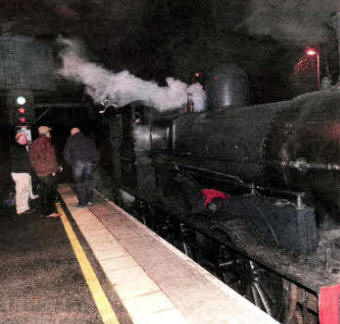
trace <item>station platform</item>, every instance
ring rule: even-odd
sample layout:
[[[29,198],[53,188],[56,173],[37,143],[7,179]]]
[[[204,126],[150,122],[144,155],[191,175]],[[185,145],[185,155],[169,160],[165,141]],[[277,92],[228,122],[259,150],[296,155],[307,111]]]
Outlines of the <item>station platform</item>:
[[[77,199],[69,184],[64,184],[59,186],[58,190],[67,209],[86,241],[133,323],[194,323],[234,323],[247,324],[253,322],[265,324],[278,322],[237,293],[167,242],[126,212],[100,194],[96,193],[94,206],[81,208],[76,207]],[[104,295],[94,296],[98,293],[92,292],[93,298],[98,300],[97,305],[104,323],[119,323],[115,314],[115,305],[108,305]],[[94,280],[93,275],[88,275],[87,281],[90,285]],[[57,208],[62,209],[60,204]]]

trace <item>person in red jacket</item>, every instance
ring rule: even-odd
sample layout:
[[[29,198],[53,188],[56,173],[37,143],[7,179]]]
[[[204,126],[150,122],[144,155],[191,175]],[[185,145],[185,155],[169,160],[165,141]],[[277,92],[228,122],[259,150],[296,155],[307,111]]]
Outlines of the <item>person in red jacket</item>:
[[[56,193],[56,175],[59,170],[59,166],[56,159],[55,150],[50,140],[51,138],[51,128],[44,126],[40,126],[38,130],[40,136],[31,144],[30,157],[31,163],[40,181],[39,191],[40,201],[40,212],[44,215],[55,217],[60,216],[56,211],[55,203]]]

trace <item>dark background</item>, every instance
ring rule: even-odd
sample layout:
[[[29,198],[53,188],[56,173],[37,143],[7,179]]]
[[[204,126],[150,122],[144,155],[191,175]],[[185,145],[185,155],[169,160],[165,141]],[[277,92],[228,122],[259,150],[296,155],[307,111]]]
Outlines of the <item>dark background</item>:
[[[294,74],[294,67],[302,57],[307,46],[312,46],[320,50],[321,62],[321,75],[329,74],[334,82],[338,72],[338,58],[336,36],[330,22],[331,15],[340,10],[336,0],[329,0],[320,2],[304,0],[291,1],[285,0],[181,0],[165,1],[155,0],[123,1],[93,0],[86,1],[76,0],[0,0],[0,23],[2,35],[24,35],[46,39],[61,36],[81,39],[86,48],[89,60],[102,64],[105,68],[116,72],[127,69],[133,74],[148,80],[155,80],[162,84],[167,76],[178,78],[187,83],[191,83],[195,72],[200,72],[202,78],[215,68],[223,64],[235,63],[247,73],[249,79],[251,104],[283,100],[316,88],[315,73],[307,73],[307,78]]]

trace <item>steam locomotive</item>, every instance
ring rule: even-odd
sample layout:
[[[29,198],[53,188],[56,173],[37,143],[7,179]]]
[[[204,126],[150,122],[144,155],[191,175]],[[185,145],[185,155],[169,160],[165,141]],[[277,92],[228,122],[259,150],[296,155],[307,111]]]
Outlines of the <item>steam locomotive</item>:
[[[119,186],[122,206],[232,287],[274,317],[285,323],[331,323],[329,316],[337,323],[339,312],[338,305],[340,261],[339,193],[340,153],[340,91],[331,89],[305,94],[288,101],[245,107],[247,93],[244,74],[233,67],[225,80],[225,71],[215,75],[217,82],[209,90],[210,103],[208,111],[198,112],[183,108],[167,113],[158,113],[137,103],[123,108],[118,115],[109,111],[98,127],[109,132],[100,138],[105,151],[108,147],[102,138],[109,137],[111,152],[103,157],[110,161],[101,172],[100,179],[103,184],[108,171],[112,172]],[[5,59],[2,65],[20,67],[16,62],[21,62],[26,68],[32,61],[39,62],[40,69],[33,69],[35,77],[12,69],[0,76],[2,89],[10,92],[0,99],[6,102],[11,124],[18,128],[41,118],[49,108],[80,108],[84,103],[58,104],[54,102],[39,102],[38,93],[53,93],[55,86],[52,73],[45,73],[53,68],[52,51],[48,46],[28,38],[3,38],[0,43]],[[17,89],[29,89],[24,92],[29,106],[17,106],[16,98],[23,93]],[[39,109],[44,110],[39,117],[35,118]],[[13,74],[20,76],[13,83]],[[113,187],[109,180],[108,187]]]
[[[158,114],[138,105],[125,108],[121,118],[122,142],[120,146],[121,182],[122,204],[157,232],[209,269],[227,283],[280,321],[289,323],[325,323],[325,314],[333,311],[338,314],[337,306],[332,310],[328,309],[332,298],[328,289],[339,289],[340,254],[338,246],[340,242],[339,212],[340,206],[340,91],[329,89],[304,94],[288,101],[252,106],[216,106],[204,112],[181,111]]]

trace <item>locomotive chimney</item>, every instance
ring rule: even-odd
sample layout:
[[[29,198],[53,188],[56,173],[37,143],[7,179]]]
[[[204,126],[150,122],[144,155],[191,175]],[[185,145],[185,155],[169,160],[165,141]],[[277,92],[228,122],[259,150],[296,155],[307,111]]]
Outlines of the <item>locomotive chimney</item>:
[[[210,76],[207,81],[208,94],[208,98],[209,104],[211,110],[222,110],[238,106],[245,106],[248,102],[248,97],[249,93],[248,88],[248,81],[246,73],[242,69],[232,63],[231,65],[223,65],[213,70]]]

